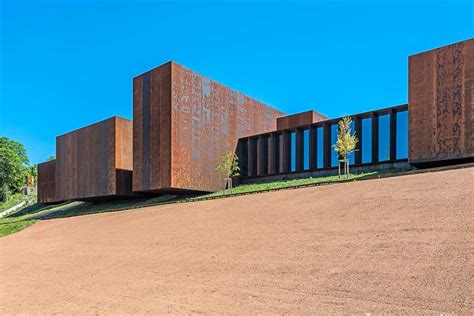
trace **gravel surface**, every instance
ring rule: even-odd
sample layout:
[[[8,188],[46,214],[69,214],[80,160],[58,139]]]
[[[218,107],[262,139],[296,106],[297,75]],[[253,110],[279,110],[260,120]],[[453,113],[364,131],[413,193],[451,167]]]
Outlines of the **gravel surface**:
[[[464,169],[266,193],[216,200],[152,207],[129,211],[99,214],[39,222],[23,231],[0,239],[0,314],[10,313],[170,313],[262,314],[407,313],[411,314],[474,313],[474,168]]]

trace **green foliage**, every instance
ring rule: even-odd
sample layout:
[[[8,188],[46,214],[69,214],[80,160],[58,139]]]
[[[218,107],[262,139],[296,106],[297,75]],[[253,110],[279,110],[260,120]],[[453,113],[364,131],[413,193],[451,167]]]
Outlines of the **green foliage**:
[[[56,159],[56,157],[57,156],[53,155],[48,157],[47,161],[51,161]]]
[[[346,160],[348,155],[352,153],[355,149],[358,140],[355,133],[351,133],[351,128],[352,118],[345,116],[339,121],[338,136],[337,142],[333,146],[334,150],[338,153],[340,157]]]
[[[341,179],[337,176],[327,176],[323,177],[319,177],[315,178],[311,177],[307,178],[286,180],[281,180],[269,182],[258,183],[252,184],[240,185],[232,189],[232,193],[235,194],[248,193],[262,191],[287,188],[294,187],[317,184],[320,183],[329,183],[341,181]],[[373,177],[381,174],[381,172],[368,172],[362,173],[354,174],[351,179],[355,181],[361,179],[369,177]],[[227,194],[226,190],[221,191],[198,197],[191,199],[194,200],[198,200],[207,198],[212,197],[223,196]]]
[[[229,150],[222,155],[220,159],[220,162],[216,170],[223,174],[226,178],[230,178],[235,176],[239,176],[241,174],[239,173],[240,169],[238,163],[238,158],[236,154],[232,151]]]
[[[21,143],[11,140],[6,137],[0,137],[0,200],[6,200],[10,194],[20,192],[24,185],[28,174],[28,165],[29,161],[24,147]]]
[[[1,237],[20,231],[38,221],[36,220],[26,220],[19,218],[1,218],[0,221],[0,237]]]
[[[24,194],[16,193],[18,194],[13,194],[13,195],[9,197],[8,201],[0,201],[0,212],[9,209],[9,208],[14,206],[21,201],[26,199],[26,197]]]

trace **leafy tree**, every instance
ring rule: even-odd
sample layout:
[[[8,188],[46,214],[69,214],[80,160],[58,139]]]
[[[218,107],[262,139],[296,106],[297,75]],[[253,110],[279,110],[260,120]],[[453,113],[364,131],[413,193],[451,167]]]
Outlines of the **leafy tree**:
[[[231,178],[235,176],[239,176],[241,174],[239,173],[240,169],[238,163],[238,157],[233,151],[229,150],[228,149],[220,158],[220,162],[216,170],[223,174],[227,183],[227,188],[232,188],[232,182]]]
[[[8,200],[8,194],[20,192],[24,185],[27,177],[29,160],[24,147],[21,143],[14,141],[6,137],[0,137],[0,200]]]
[[[57,156],[53,155],[48,157],[47,161],[51,161],[56,159],[56,157]]]
[[[344,116],[338,123],[339,126],[338,131],[338,137],[337,141],[333,146],[334,149],[344,161],[345,173],[348,178],[349,176],[349,166],[347,157],[354,151],[358,141],[357,137],[355,132],[351,133],[351,126],[352,120],[350,117]]]

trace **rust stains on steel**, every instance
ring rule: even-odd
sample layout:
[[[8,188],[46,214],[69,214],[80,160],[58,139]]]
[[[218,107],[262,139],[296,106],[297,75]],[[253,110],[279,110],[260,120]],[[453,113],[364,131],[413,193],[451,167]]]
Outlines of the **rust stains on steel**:
[[[72,200],[120,195],[132,195],[131,186],[132,160],[132,121],[123,118],[113,117],[57,137],[56,144],[55,201]]]
[[[472,90],[474,83],[474,38],[409,57],[409,157],[411,163],[422,163],[427,161],[453,159],[459,159],[473,157],[474,153],[473,131],[474,103]]]
[[[322,114],[312,110],[304,112],[295,114],[281,117],[277,119],[277,130],[281,130],[293,128],[301,126],[308,125],[322,121],[328,120],[328,118]]]
[[[169,62],[144,74],[134,78],[134,177],[133,188],[137,191],[162,191],[171,190],[214,191],[222,189],[223,177],[216,170],[220,156],[227,150],[235,150],[238,138],[276,129],[276,118],[285,114],[173,62]],[[149,86],[143,84],[148,81],[149,76]]]
[[[38,177],[38,203],[48,203],[55,202],[56,200],[55,171],[56,173],[56,160],[51,160],[43,163],[39,163],[37,167]]]

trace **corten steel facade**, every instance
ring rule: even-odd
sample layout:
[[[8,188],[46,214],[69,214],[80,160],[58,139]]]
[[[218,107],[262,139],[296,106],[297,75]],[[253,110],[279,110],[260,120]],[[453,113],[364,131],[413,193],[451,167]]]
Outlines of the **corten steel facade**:
[[[38,203],[48,203],[55,202],[56,200],[55,174],[56,168],[56,160],[51,160],[53,161],[49,161],[42,163],[37,164],[38,180],[38,192],[37,190],[38,198]]]
[[[216,191],[222,189],[224,179],[216,170],[221,155],[227,150],[236,150],[241,168],[241,182],[331,174],[337,171],[339,158],[332,147],[337,138],[337,119],[330,119],[319,113],[312,111],[286,116],[281,112],[172,62],[168,62],[133,79],[133,138],[131,120],[112,118],[61,136],[57,138],[57,160],[38,165],[38,201],[45,202],[102,198],[108,196],[126,196],[140,192],[160,193],[171,192],[179,193]],[[356,151],[348,158],[353,170],[357,171],[410,166],[422,167],[445,163],[474,161],[474,39],[462,42],[409,57],[409,100],[408,104],[352,115],[354,121],[353,128],[359,139]]]
[[[132,124],[130,120],[118,117],[113,117],[57,137],[56,142],[55,194],[55,201],[76,200],[83,200],[91,198],[103,198],[113,196],[132,195],[131,179],[132,175]]]
[[[281,117],[277,119],[277,130],[282,130],[311,124],[326,120],[329,118],[315,111],[311,110],[305,112]]]
[[[134,130],[133,191],[171,192],[188,191],[216,191],[222,189],[223,177],[216,169],[221,155],[227,150],[235,150],[238,138],[262,132],[274,130],[276,126],[276,119],[285,114],[173,62],[172,61],[134,78],[133,84]]]
[[[474,39],[469,40],[415,55],[409,57],[409,112],[410,162],[416,165],[439,163],[449,160],[471,160],[474,155],[474,95]]]

